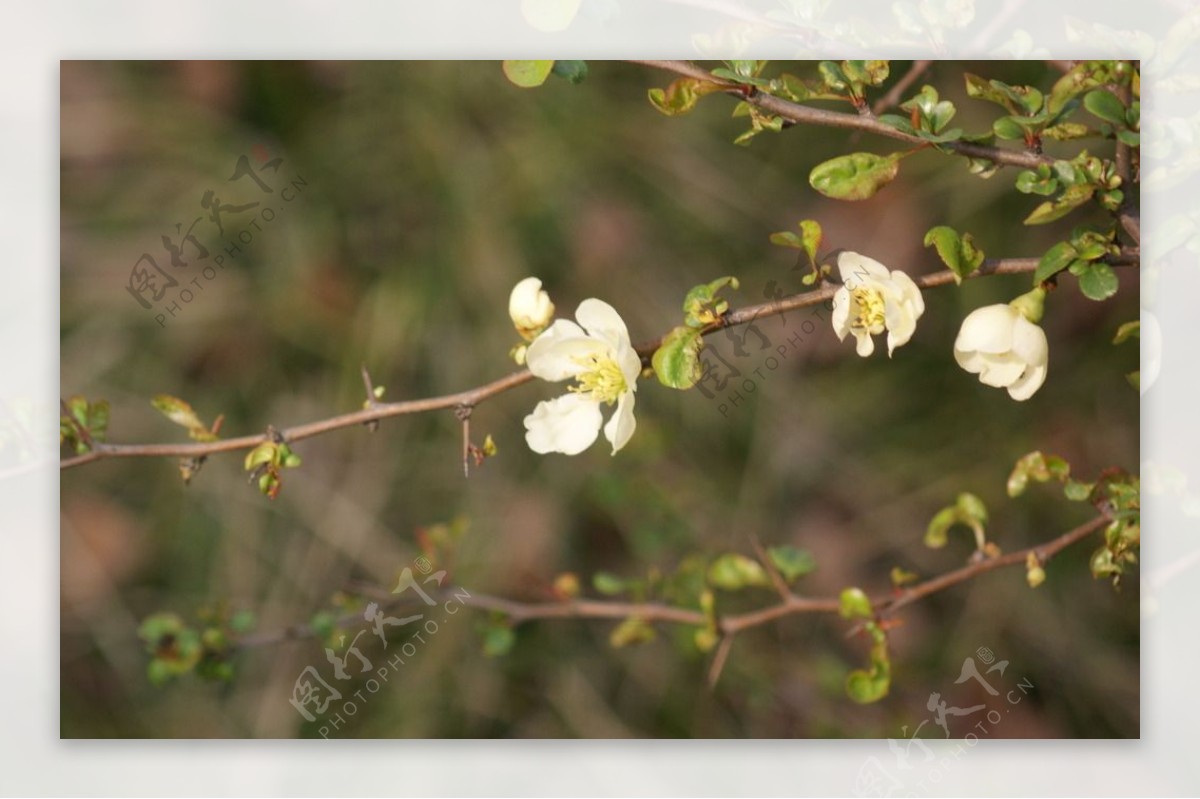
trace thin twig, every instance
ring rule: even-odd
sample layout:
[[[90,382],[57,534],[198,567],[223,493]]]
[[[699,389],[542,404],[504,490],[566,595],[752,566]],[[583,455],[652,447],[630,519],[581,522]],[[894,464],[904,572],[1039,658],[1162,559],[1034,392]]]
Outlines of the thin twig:
[[[718,85],[726,92],[734,95],[768,112],[794,123],[853,130],[861,130],[921,147],[929,146],[929,142],[917,136],[902,132],[870,116],[832,111],[806,106],[762,92],[748,90],[740,84],[715,77],[706,70],[686,61],[633,61],[636,63],[671,72],[675,74]],[[1043,164],[1050,165],[1057,159],[1031,152],[1013,150],[958,141],[940,143],[939,147],[965,157],[986,159],[1001,165],[1033,169]]]
[[[392,402],[379,402],[372,407],[285,429],[278,433],[282,440],[292,443],[333,431],[395,416],[475,406],[486,400],[531,381],[533,377],[527,368],[476,388],[453,394],[429,398]],[[78,467],[101,459],[124,457],[193,457],[249,449],[271,438],[267,435],[260,434],[209,442],[154,444],[118,444],[95,442],[91,451],[60,460],[60,469]],[[706,335],[731,327],[750,323],[758,319],[787,313],[794,310],[830,302],[840,287],[836,284],[826,283],[814,290],[731,311],[701,332]],[[1013,258],[1009,259],[987,259],[971,277],[1028,273],[1037,269],[1039,258]],[[921,290],[954,283],[954,272],[947,270],[913,278]],[[664,336],[638,345],[636,349],[645,364],[662,343]],[[1128,251],[1106,260],[1113,266],[1135,266],[1138,262],[1136,251]]]
[[[926,72],[932,64],[933,60],[915,60],[908,71],[891,87],[887,93],[872,106],[872,114],[877,116],[899,104],[902,96],[912,84]]]
[[[735,639],[734,635],[726,635],[721,637],[714,653],[714,656],[709,669],[707,681],[710,690],[714,689],[726,664]]]

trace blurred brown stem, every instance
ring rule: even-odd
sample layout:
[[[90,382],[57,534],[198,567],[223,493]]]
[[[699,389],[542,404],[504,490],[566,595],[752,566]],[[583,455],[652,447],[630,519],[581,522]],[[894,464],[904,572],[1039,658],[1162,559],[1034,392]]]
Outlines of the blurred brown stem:
[[[578,618],[620,620],[635,616],[649,623],[679,624],[704,627],[710,620],[702,611],[656,602],[632,602],[612,600],[580,599],[545,602],[524,602],[451,588],[442,589],[437,595],[441,600],[451,598],[469,607],[503,614],[514,625],[535,620]],[[907,605],[996,569],[1023,564],[1032,552],[1042,564],[1061,551],[1100,530],[1111,521],[1108,516],[1100,515],[1056,538],[1012,553],[976,562],[912,586],[872,597],[871,602],[878,620],[893,615]],[[723,638],[717,652],[727,655],[733,638],[737,633],[789,616],[808,613],[838,613],[841,605],[838,597],[809,598],[797,596],[789,590],[779,603],[757,610],[717,618],[717,626]],[[239,649],[253,648],[316,636],[312,626],[300,624],[275,632],[244,636],[236,642]],[[385,588],[357,583],[349,590],[379,603],[384,610],[414,604],[412,598],[399,599]],[[346,624],[361,618],[361,612],[344,616],[339,623]],[[718,676],[721,668],[714,662],[713,673]]]

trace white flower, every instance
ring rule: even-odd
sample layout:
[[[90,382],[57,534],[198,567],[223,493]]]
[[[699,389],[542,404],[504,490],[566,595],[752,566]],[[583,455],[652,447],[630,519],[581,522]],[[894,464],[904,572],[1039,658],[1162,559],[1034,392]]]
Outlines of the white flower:
[[[575,455],[588,448],[596,439],[603,422],[600,405],[616,403],[616,410],[602,429],[615,454],[630,440],[636,425],[633,413],[636,382],[641,370],[641,359],[631,345],[625,323],[610,305],[597,299],[585,299],[578,307],[575,315],[578,323],[559,319],[530,345],[527,354],[528,367],[535,376],[548,381],[559,381],[572,378],[578,382],[567,393],[553,400],[542,401],[524,421],[527,442],[532,450],[541,454],[552,452]]]
[[[924,303],[920,290],[907,274],[899,270],[890,271],[876,260],[848,251],[838,256],[838,267],[843,283],[834,296],[832,323],[839,340],[844,340],[848,332],[856,336],[856,352],[865,358],[874,352],[873,336],[887,331],[888,352],[890,358],[895,348],[908,342],[915,331],[916,321],[924,311]]]
[[[542,283],[537,277],[528,277],[517,283],[510,294],[509,305],[510,316],[519,334],[527,341],[532,341],[545,329],[553,317],[555,308],[548,295],[541,287]]]
[[[1045,380],[1048,366],[1048,345],[1046,335],[1041,327],[1028,319],[1022,310],[1021,301],[1042,290],[1036,289],[1011,304],[997,304],[976,309],[965,318],[954,345],[955,359],[967,372],[979,374],[980,381],[986,385],[1005,388],[1014,400],[1026,400],[1034,394]],[[1043,294],[1034,298],[1036,313],[1030,315],[1040,319],[1040,305]]]

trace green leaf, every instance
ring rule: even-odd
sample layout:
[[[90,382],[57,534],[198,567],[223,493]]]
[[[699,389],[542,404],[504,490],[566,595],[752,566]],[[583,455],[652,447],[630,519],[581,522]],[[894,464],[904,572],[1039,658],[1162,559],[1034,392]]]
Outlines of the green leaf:
[[[1010,497],[1016,497],[1023,493],[1031,479],[1040,482],[1045,482],[1053,478],[1062,481],[1067,481],[1070,470],[1069,463],[1061,457],[1044,455],[1041,451],[1033,451],[1023,456],[1016,462],[1007,482],[1007,492]]]
[[[719,83],[692,78],[679,78],[671,83],[666,89],[653,88],[648,91],[648,97],[652,105],[662,113],[668,116],[677,116],[691,111],[701,97],[714,92],[721,91],[723,87]]]
[[[500,657],[508,654],[512,649],[516,640],[516,634],[512,627],[503,622],[495,622],[488,625],[483,631],[483,653],[488,657]]]
[[[1125,84],[1129,79],[1126,69],[1114,61],[1084,61],[1074,66],[1055,83],[1047,99],[1046,108],[1053,115],[1063,110],[1070,100],[1082,93],[1109,83]]]
[[[531,88],[542,85],[550,74],[555,62],[551,60],[504,60],[502,66],[503,72],[509,81],[518,87]]]
[[[791,583],[797,579],[813,572],[816,568],[816,562],[812,554],[805,550],[790,546],[771,547],[766,551],[772,563],[786,582]]]
[[[702,369],[699,359],[699,353],[703,344],[699,329],[684,325],[674,328],[665,338],[662,345],[657,349],[652,358],[652,365],[655,373],[661,383],[668,387],[684,390],[692,387],[702,377]]]
[[[655,630],[644,620],[635,616],[624,620],[610,633],[609,642],[614,649],[653,641],[656,636]]]
[[[992,127],[993,131],[998,138],[1006,140],[1017,140],[1025,138],[1026,131],[1015,116],[1005,116],[995,120]]]
[[[969,524],[985,525],[988,520],[988,513],[985,505],[979,497],[969,492],[962,492],[957,496],[956,507],[960,520]]]
[[[762,587],[770,585],[770,579],[761,564],[746,556],[734,553],[719,556],[710,566],[707,575],[708,582],[716,588],[731,591],[736,591],[748,587]]]
[[[849,80],[839,65],[831,61],[823,61],[818,64],[818,71],[826,87],[830,89],[840,90],[848,88]]]
[[[1115,345],[1121,344],[1132,338],[1140,338],[1140,320],[1135,320],[1121,324],[1111,342]]]
[[[803,220],[798,223],[800,231],[799,235],[791,231],[784,231],[771,234],[770,240],[774,245],[804,250],[808,256],[811,265],[815,265],[823,236],[823,232],[819,223],[814,220]]]
[[[230,630],[237,634],[244,634],[252,630],[256,624],[256,617],[253,611],[244,609],[238,611],[233,614],[230,620],[229,625]]]
[[[1041,258],[1034,274],[1033,281],[1035,285],[1041,284],[1068,267],[1076,260],[1078,254],[1074,247],[1068,242],[1059,242],[1051,247]]]
[[[579,84],[588,76],[588,69],[586,61],[576,60],[560,60],[553,62],[552,73],[557,76],[565,79],[574,84]]]
[[[890,661],[887,646],[886,634],[876,622],[869,622],[864,625],[865,631],[871,636],[872,643],[869,655],[869,669],[852,671],[847,677],[845,684],[846,693],[853,701],[864,704],[877,701],[887,695],[890,684]]]
[[[624,593],[627,589],[627,584],[625,580],[614,574],[601,571],[594,574],[592,580],[593,586],[598,593],[608,596],[618,595]]]
[[[919,576],[915,573],[904,569],[898,566],[894,566],[890,572],[890,578],[892,583],[895,588],[900,588],[905,585],[916,581]]]
[[[841,68],[844,75],[852,82],[861,85],[877,86],[883,83],[889,75],[890,67],[888,60],[850,60],[842,62]]]
[[[924,539],[924,543],[927,547],[937,549],[945,546],[948,539],[947,533],[950,527],[958,521],[958,514],[956,508],[951,505],[938,511],[930,521]]]
[[[1126,130],[1124,129],[1117,132],[1116,137],[1119,141],[1131,147],[1140,147],[1140,135],[1137,131]]]
[[[1083,99],[1083,105],[1090,113],[1099,118],[1119,126],[1124,126],[1126,109],[1123,103],[1111,92],[1105,89],[1097,89],[1087,93]]]
[[[866,199],[872,196],[881,188],[896,178],[899,168],[899,156],[895,154],[881,156],[870,153],[859,152],[833,158],[818,165],[810,172],[809,184],[822,195],[835,199],[854,201]]]
[[[1079,286],[1083,294],[1090,299],[1097,301],[1102,301],[1112,296],[1117,292],[1119,284],[1116,274],[1107,263],[1091,263],[1086,270],[1078,276]]]
[[[218,439],[199,418],[190,404],[183,400],[167,394],[158,394],[152,398],[151,404],[171,421],[187,429],[190,438],[199,441],[214,441]]]
[[[718,321],[728,310],[729,302],[718,296],[721,289],[728,286],[735,290],[740,286],[737,277],[726,276],[704,284],[696,285],[686,294],[683,306],[685,322],[689,327],[701,328]]]
[[[244,463],[244,467],[245,471],[253,471],[259,466],[263,464],[274,464],[278,463],[279,455],[278,445],[272,441],[266,441],[260,443],[249,452],[245,458]]]
[[[1064,485],[1064,495],[1068,500],[1075,501],[1086,501],[1090,496],[1093,490],[1094,484],[1068,479]]]
[[[1059,219],[1089,200],[1095,192],[1094,186],[1086,185],[1074,185],[1068,187],[1058,199],[1042,203],[1024,220],[1024,224],[1031,225],[1042,224]]]
[[[848,587],[841,592],[839,598],[839,614],[845,619],[862,618],[872,618],[874,614],[869,598],[862,590],[856,587]]]
[[[972,236],[968,233],[961,236],[952,228],[945,226],[936,226],[927,232],[924,239],[925,247],[934,246],[940,258],[953,271],[956,284],[961,284],[962,280],[977,270],[984,260],[984,253],[976,247]]]
[[[1040,165],[1037,170],[1024,170],[1018,174],[1015,185],[1018,191],[1028,194],[1030,193],[1047,196],[1055,192],[1058,187],[1058,180],[1052,176],[1050,168],[1045,165]]]
[[[1086,137],[1094,134],[1094,131],[1083,124],[1071,122],[1063,122],[1046,128],[1041,131],[1042,138],[1060,141],[1067,141]]]
[[[716,630],[706,627],[696,629],[693,638],[695,645],[700,652],[706,653],[712,650],[720,640],[720,635]]]
[[[989,81],[977,75],[965,72],[964,77],[966,90],[969,97],[994,103],[1000,105],[1009,110],[1015,110],[1009,97]]]

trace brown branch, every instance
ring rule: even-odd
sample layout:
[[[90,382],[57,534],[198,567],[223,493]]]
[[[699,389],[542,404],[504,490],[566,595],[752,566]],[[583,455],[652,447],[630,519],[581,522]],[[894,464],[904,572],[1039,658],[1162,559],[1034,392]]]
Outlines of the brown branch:
[[[637,617],[649,623],[667,623],[703,627],[710,621],[701,611],[654,602],[635,602],[583,599],[549,602],[526,602],[448,588],[437,593],[441,600],[452,598],[466,606],[504,614],[514,625],[536,620],[573,619],[622,619]],[[994,570],[1024,563],[1032,552],[1043,564],[1061,551],[1103,528],[1112,519],[1101,515],[1049,541],[994,558],[977,562],[920,583],[910,588],[874,596],[871,601],[878,618],[890,617],[905,606]],[[788,597],[776,604],[757,610],[717,618],[717,625],[722,638],[709,673],[718,675],[734,636],[738,633],[788,616],[811,613],[839,613],[839,597],[803,598],[789,592]],[[236,642],[239,650],[312,637],[316,634],[311,625],[299,624],[274,632],[244,636]],[[349,590],[365,597],[379,601],[381,608],[389,610],[416,604],[420,600],[402,599],[380,587],[355,583]],[[338,620],[343,625],[362,618],[361,611]]]
[[[922,147],[930,146],[928,141],[917,136],[908,134],[887,125],[870,116],[832,111],[806,106],[762,92],[748,92],[744,86],[714,76],[706,70],[686,61],[633,61],[637,63],[721,86],[723,91],[734,95],[768,112],[794,123],[863,131]],[[965,157],[986,159],[1002,165],[1033,169],[1043,164],[1050,165],[1056,160],[1052,157],[1030,152],[956,141],[943,143],[937,146]]]
[[[64,470],[107,458],[130,457],[197,457],[220,453],[250,449],[265,441],[276,440],[291,443],[333,431],[397,416],[440,410],[456,410],[463,407],[472,408],[486,400],[531,381],[533,377],[527,368],[476,388],[453,394],[429,398],[392,402],[376,402],[365,409],[278,431],[210,442],[159,444],[119,444],[94,442],[90,452],[60,460],[60,469]],[[756,320],[830,302],[840,286],[827,282],[814,290],[731,311],[701,333],[708,335],[726,328],[750,323]],[[987,259],[971,277],[1028,273],[1036,270],[1039,258],[1013,258],[1009,259]],[[954,283],[954,273],[946,270],[913,278],[916,285],[923,289]],[[1131,250],[1106,261],[1115,266],[1134,266],[1139,262],[1136,251]],[[660,337],[635,347],[646,364],[664,339]]]

